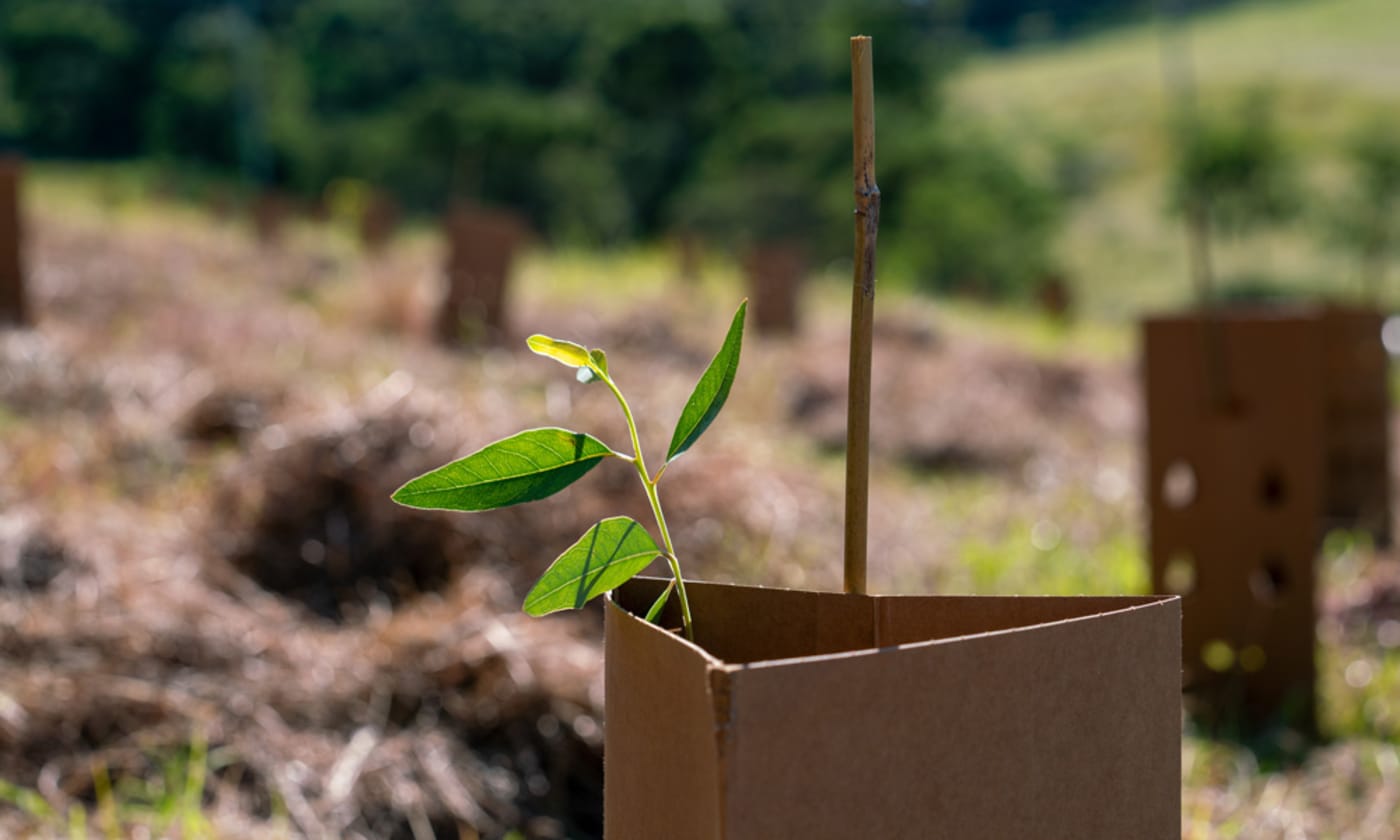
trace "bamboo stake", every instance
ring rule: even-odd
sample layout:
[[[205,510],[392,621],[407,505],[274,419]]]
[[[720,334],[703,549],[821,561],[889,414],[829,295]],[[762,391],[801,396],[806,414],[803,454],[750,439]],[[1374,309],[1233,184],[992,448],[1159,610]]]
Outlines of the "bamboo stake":
[[[876,249],[881,194],[875,180],[874,106],[871,40],[868,36],[851,37],[853,117],[853,161],[855,212],[855,246],[849,376],[845,510],[844,584],[847,593],[866,592],[871,376]]]

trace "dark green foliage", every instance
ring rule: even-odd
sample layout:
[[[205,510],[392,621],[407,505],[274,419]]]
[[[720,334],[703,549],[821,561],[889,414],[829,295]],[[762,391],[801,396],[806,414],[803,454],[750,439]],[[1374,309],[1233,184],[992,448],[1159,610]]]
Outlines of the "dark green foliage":
[[[239,126],[244,93],[240,76],[240,49],[253,50],[253,60],[261,60],[263,49],[258,29],[238,9],[230,7],[185,16],[170,35],[157,65],[156,85],[150,99],[147,124],[149,148],[158,153],[230,169],[241,164]]]
[[[993,138],[973,133],[947,134],[929,141],[925,167],[911,166],[895,201],[886,209],[883,219],[894,219],[903,249],[911,261],[921,287],[937,291],[953,291],[994,298],[1025,297],[1050,270],[1050,249],[1060,218],[1060,202],[1049,179],[1039,177]]]
[[[704,233],[711,239],[738,245],[795,239],[806,241],[824,250],[848,251],[850,185],[850,102],[834,96],[797,103],[766,101],[755,104],[734,121],[730,130],[714,140],[699,163],[696,177],[675,196],[670,217],[681,226]]]
[[[1042,256],[1048,213],[1024,168],[1005,155],[969,174],[949,171],[948,141],[938,139],[940,79],[959,57],[965,5],[884,0],[621,0],[607,3],[564,3],[547,0],[394,3],[387,0],[11,0],[0,5],[0,142],[16,142],[34,157],[151,155],[205,175],[218,172],[315,198],[340,177],[388,188],[408,211],[438,213],[458,199],[511,207],[549,239],[595,246],[664,235],[679,225],[721,245],[792,239],[818,261],[847,256],[851,197],[848,35],[871,34],[879,108],[879,167],[887,204],[880,236],[896,252],[908,241],[934,288],[969,285],[994,294],[1019,285]],[[1025,252],[1010,258],[998,225],[1015,223]],[[927,238],[931,228],[946,238],[935,254]]]
[[[600,126],[596,103],[564,93],[542,93],[504,85],[476,86],[440,81],[411,92],[402,100],[389,124],[394,138],[386,150],[392,156],[377,167],[413,204],[442,208],[454,194],[525,209],[539,221],[548,207],[549,197],[539,192],[540,165],[549,150],[568,147],[588,148]]]
[[[650,229],[659,217],[664,202],[695,169],[696,151],[707,143],[734,110],[737,72],[719,41],[719,37],[697,22],[681,21],[636,30],[608,52],[595,86],[613,128],[608,140],[617,169],[639,219]]]
[[[1329,207],[1324,221],[1331,240],[1357,257],[1367,288],[1373,294],[1378,291],[1388,265],[1400,247],[1400,156],[1400,121],[1378,117],[1356,128],[1347,145],[1350,182],[1344,195]]]
[[[16,144],[22,125],[19,104],[12,89],[13,83],[12,72],[0,61],[0,151]]]
[[[1358,200],[1378,212],[1393,210],[1400,202],[1400,119],[1378,117],[1356,129],[1346,147],[1352,170],[1354,186]]]
[[[1226,232],[1238,233],[1292,219],[1301,208],[1301,193],[1288,146],[1275,121],[1273,100],[1267,92],[1255,92],[1231,109],[1198,117],[1180,125],[1173,176],[1173,207],[1181,213],[1194,202],[1203,203],[1211,223]]]
[[[1143,0],[1013,0],[962,0],[956,4],[965,7],[965,19],[969,29],[991,44],[1000,45],[1042,41],[1074,35],[1160,9],[1163,2],[1147,2]],[[1200,9],[1223,4],[1223,0],[1196,0],[1188,4],[1190,8]],[[1177,0],[1178,5],[1186,4],[1186,0]]]
[[[137,150],[138,120],[125,95],[136,83],[138,35],[108,4],[86,0],[13,0],[0,9],[0,49],[7,60],[11,89],[19,105],[20,135],[24,142],[50,153],[73,156],[131,152]]]
[[[408,13],[400,5],[372,0],[312,0],[301,5],[285,35],[290,45],[307,68],[315,70],[308,77],[308,104],[317,114],[329,117],[368,113],[389,105],[419,78],[419,70],[433,56],[423,51],[435,49],[439,38],[415,42],[415,22],[424,15]]]
[[[1245,271],[1232,274],[1214,293],[1212,300],[1222,306],[1249,309],[1305,304],[1309,295],[1303,290],[1281,283],[1278,277],[1271,273],[1256,271]]]
[[[536,189],[544,199],[537,214],[542,227],[555,241],[588,246],[611,246],[623,243],[635,232],[636,213],[614,160],[604,149],[582,143],[551,146],[537,160]]]
[[[886,96],[925,102],[936,86],[930,56],[947,54],[931,42],[943,14],[900,0],[708,0],[680,5],[654,0],[585,4],[516,0],[400,4],[379,0],[12,0],[0,9],[0,72],[9,127],[32,155],[117,155],[145,152],[276,181],[311,194],[337,176],[399,182],[408,205],[438,210],[450,192],[523,210],[547,233],[594,242],[660,232],[673,196],[695,177],[711,143],[759,113],[753,105],[776,97],[791,102],[845,95],[844,37],[859,29],[882,39],[876,62]]]

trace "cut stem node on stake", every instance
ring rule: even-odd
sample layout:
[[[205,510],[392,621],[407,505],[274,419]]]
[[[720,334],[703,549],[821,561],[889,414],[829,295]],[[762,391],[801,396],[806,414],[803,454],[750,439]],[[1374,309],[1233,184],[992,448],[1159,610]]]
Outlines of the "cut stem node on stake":
[[[875,141],[872,45],[869,36],[853,36],[850,43],[851,55],[853,112],[853,161],[855,212],[854,268],[849,370],[845,520],[844,582],[847,593],[866,592],[871,381],[876,250],[881,195],[875,179]]]

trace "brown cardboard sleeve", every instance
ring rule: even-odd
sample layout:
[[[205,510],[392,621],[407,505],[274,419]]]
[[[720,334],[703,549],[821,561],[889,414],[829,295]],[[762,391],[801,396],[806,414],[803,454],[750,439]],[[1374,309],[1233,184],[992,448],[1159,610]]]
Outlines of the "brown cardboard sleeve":
[[[17,158],[0,156],[0,325],[26,325],[30,320],[29,306],[26,292],[23,259],[24,236],[20,190],[23,168],[21,161]]]
[[[1326,490],[1324,498],[1324,527],[1356,527],[1369,533],[1383,546],[1391,543],[1390,499],[1389,382],[1389,358],[1381,338],[1385,315],[1377,310],[1357,307],[1329,306],[1322,311],[1324,394],[1326,417]]]
[[[259,244],[264,247],[274,247],[281,242],[287,222],[292,213],[292,204],[288,197],[276,191],[266,189],[255,198],[252,209],[252,219],[255,235]]]
[[[1089,597],[870,596],[688,583],[698,643],[640,619],[664,582],[640,577],[610,594],[606,606],[605,832],[609,840],[770,840],[774,838],[1176,838],[1180,836],[1180,608],[1175,596]],[[660,624],[676,624],[674,596]]]
[[[450,345],[499,341],[508,328],[509,277],[516,256],[526,237],[527,228],[523,220],[505,211],[481,209],[466,205],[456,205],[449,211],[444,223],[448,247],[446,270],[446,286],[438,311],[436,329],[440,342]]]
[[[1190,711],[1210,726],[1252,727],[1282,719],[1309,729],[1314,719],[1315,559],[1324,486],[1322,334],[1313,310],[1229,314],[1208,325],[1197,316],[1152,318],[1143,323],[1146,391],[1147,485],[1151,515],[1149,544],[1154,588],[1183,595],[1185,687]],[[1207,364],[1222,364],[1232,404],[1223,408],[1211,402]],[[1215,356],[1211,357],[1208,329],[1218,330]]]
[[[1385,542],[1389,537],[1389,466],[1387,361],[1380,334],[1383,316],[1365,309],[1301,307],[1179,314],[1149,318],[1142,322],[1149,541],[1154,588],[1183,595],[1185,684],[1189,708],[1203,723],[1244,732],[1281,721],[1307,730],[1315,729],[1316,552],[1326,527],[1361,527]],[[1211,398],[1210,381],[1218,375],[1230,399],[1223,405]]]
[[[806,259],[800,246],[789,242],[772,242],[755,246],[748,251],[744,259],[744,267],[748,280],[754,330],[761,334],[779,335],[796,333],[799,327],[799,298],[806,267]]]

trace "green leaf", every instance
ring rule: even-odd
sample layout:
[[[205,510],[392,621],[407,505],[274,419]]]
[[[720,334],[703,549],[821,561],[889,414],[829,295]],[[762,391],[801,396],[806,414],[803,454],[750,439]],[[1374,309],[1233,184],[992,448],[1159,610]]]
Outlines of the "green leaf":
[[[576,377],[579,382],[585,384],[597,381],[608,374],[608,368],[606,355],[602,349],[590,349],[588,353],[590,365],[579,368]]]
[[[523,608],[530,615],[539,616],[561,610],[581,608],[587,601],[622,584],[637,574],[662,553],[646,530],[632,518],[621,516],[605,519],[593,526],[572,546],[560,555],[542,576],[526,597]]]
[[[698,382],[682,413],[672,438],[666,459],[668,463],[689,449],[714,420],[725,403],[736,375],[740,356],[747,303],[746,299],[738,308],[722,346]]]
[[[541,428],[525,431],[493,443],[474,453],[409,481],[393,494],[393,500],[409,507],[470,511],[487,510],[545,498],[568,486],[597,465],[603,458],[617,454],[591,435],[558,428]]]
[[[663,590],[646,613],[645,620],[649,623],[655,623],[657,618],[668,601],[674,586],[669,584]]]
[[[590,362],[591,358],[589,352],[585,347],[570,341],[556,339],[543,335],[537,334],[529,337],[527,343],[529,349],[537,354],[551,358],[565,365],[572,367],[586,367]]]

